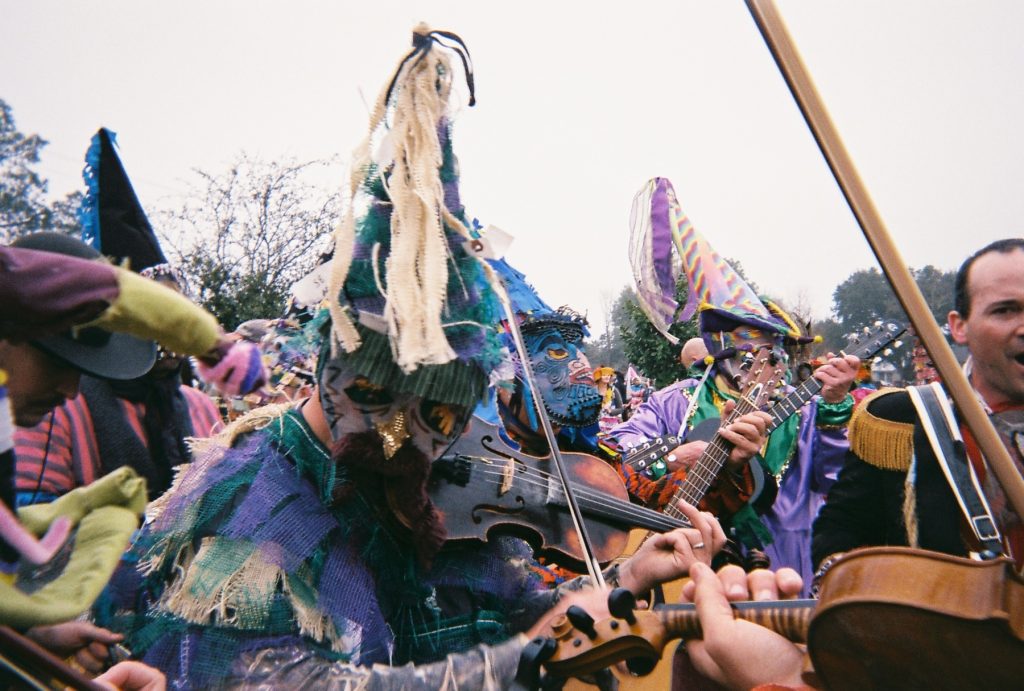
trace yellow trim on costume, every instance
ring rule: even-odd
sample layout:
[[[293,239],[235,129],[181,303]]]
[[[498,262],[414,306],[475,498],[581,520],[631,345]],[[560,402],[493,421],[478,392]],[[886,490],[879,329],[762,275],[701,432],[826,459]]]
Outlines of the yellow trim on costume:
[[[904,471],[908,470],[913,454],[913,424],[896,422],[872,415],[868,409],[871,402],[880,397],[898,390],[894,388],[884,388],[867,397],[855,409],[849,423],[848,434],[851,450],[864,461],[880,469]]]

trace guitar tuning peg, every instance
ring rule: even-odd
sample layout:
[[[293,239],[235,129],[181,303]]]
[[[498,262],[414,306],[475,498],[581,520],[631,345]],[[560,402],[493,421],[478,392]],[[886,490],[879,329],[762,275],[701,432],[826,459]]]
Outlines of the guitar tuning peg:
[[[892,348],[887,348],[882,351],[884,356],[890,356],[893,352]]]
[[[877,320],[873,322],[873,326],[876,327],[877,327],[881,326],[883,322],[881,320]]]
[[[870,328],[866,326],[862,328],[862,332],[866,334],[870,332]]]
[[[903,343],[902,340],[898,340],[894,341],[894,345],[897,349],[898,348],[902,347]]]

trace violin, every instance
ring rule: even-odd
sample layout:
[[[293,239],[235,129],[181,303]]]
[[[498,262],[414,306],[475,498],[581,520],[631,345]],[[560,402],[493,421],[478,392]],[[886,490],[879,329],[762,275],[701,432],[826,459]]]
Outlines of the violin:
[[[734,603],[735,615],[771,629],[797,642],[806,641],[817,677],[828,689],[909,688],[1016,688],[1024,677],[1024,582],[1009,559],[978,561],[910,548],[880,547],[854,550],[835,563],[824,577],[820,600]],[[555,643],[544,667],[556,677],[587,675],[624,659],[634,675],[650,672],[667,642],[680,637],[700,637],[700,626],[694,605],[660,605],[649,611],[634,611],[628,594],[608,599],[613,618],[596,623],[578,608],[554,623]]]
[[[494,425],[475,418],[470,428],[446,454],[432,464],[426,492],[443,518],[449,540],[486,540],[490,534],[512,534],[529,542],[536,553],[571,569],[585,571],[585,555],[568,512],[565,492],[553,470],[550,457],[537,457],[520,452],[507,444]],[[570,476],[570,487],[582,512],[598,563],[606,565],[621,555],[625,549],[631,528],[642,528],[663,533],[676,528],[693,527],[685,517],[670,516],[631,503],[621,478],[609,464],[588,454],[561,452]]]

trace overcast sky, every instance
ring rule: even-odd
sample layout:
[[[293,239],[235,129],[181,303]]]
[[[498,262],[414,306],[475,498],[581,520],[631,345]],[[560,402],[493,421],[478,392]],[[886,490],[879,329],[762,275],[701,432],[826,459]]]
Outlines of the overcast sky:
[[[613,2],[345,2],[0,0],[0,96],[13,108],[18,128],[50,140],[40,167],[56,196],[80,188],[83,151],[99,125],[118,131],[123,160],[146,208],[171,205],[187,187],[191,168],[220,171],[240,150],[267,158],[289,156],[304,160],[348,155],[365,133],[368,107],[409,45],[410,29],[420,20],[463,36],[475,63],[478,105],[460,112],[454,136],[467,212],[516,236],[507,258],[529,276],[548,302],[585,310],[600,330],[605,306],[631,278],[627,258],[628,217],[632,196],[650,176],[669,177],[687,214],[721,254],[741,260],[749,276],[764,290],[792,304],[803,300],[821,317],[828,313],[833,288],[853,271],[876,264],[745,7],[740,0]],[[855,162],[908,265],[954,269],[969,252],[996,238],[1021,235],[1024,101],[1024,3],[1011,0],[778,0],[778,6]]]

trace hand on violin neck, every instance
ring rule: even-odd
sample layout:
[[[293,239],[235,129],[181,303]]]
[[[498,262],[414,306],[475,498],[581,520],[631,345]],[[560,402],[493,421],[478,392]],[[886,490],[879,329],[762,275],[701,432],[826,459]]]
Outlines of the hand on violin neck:
[[[747,574],[738,566],[726,566],[716,574],[705,564],[697,564],[690,570],[691,580],[683,589],[683,600],[695,603],[703,632],[703,640],[687,641],[686,649],[696,669],[712,680],[728,688],[747,689],[764,684],[778,684],[795,687],[803,687],[804,652],[784,637],[756,624],[735,618],[729,602],[748,599],[773,600],[780,596],[795,597],[800,591],[802,580],[793,569],[782,569],[778,572],[759,570]]]
[[[720,524],[712,514],[703,512],[684,502],[679,502],[680,510],[690,521],[694,528],[680,528],[667,533],[655,535],[648,539],[634,555],[619,566],[619,585],[639,596],[644,595],[654,586],[686,575],[693,564],[697,562],[709,564],[712,558],[726,543],[726,538]]]

